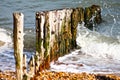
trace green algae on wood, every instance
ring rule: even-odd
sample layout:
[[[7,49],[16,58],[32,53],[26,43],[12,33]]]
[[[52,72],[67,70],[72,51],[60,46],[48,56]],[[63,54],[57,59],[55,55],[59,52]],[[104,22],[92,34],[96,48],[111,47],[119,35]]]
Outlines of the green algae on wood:
[[[91,5],[93,6],[87,7],[85,9],[85,23],[86,27],[91,28],[95,26],[96,24],[100,24],[102,20],[101,17],[101,11],[100,6],[96,5]]]
[[[97,24],[101,22],[101,16],[100,7],[94,5],[90,7],[84,9],[80,7],[74,8],[61,9],[48,11],[37,12],[36,15],[36,54],[40,56],[35,59],[38,59],[38,62],[40,62],[44,68],[49,68],[50,61],[56,60],[57,58],[66,54],[69,53],[70,50],[75,48],[77,47],[76,43],[76,39],[77,27],[79,23],[85,22],[85,23],[88,27],[92,25],[93,27],[93,23],[90,22],[90,20],[95,14],[94,23],[96,23]],[[40,59],[39,61],[39,57],[40,57]],[[41,59],[42,57],[42,61]],[[47,65],[45,66],[43,65]]]
[[[45,14],[45,19],[44,32],[44,37],[43,41],[44,39],[43,46],[45,50],[44,54],[45,62],[45,68],[48,69],[50,64],[50,33],[49,20],[49,15],[46,11]]]
[[[42,62],[44,58],[44,50],[43,43],[44,35],[43,37],[44,32],[43,34],[44,28],[45,27],[43,27],[45,23],[45,14],[43,13],[37,12],[36,15],[36,47],[35,60],[35,72],[37,73],[38,70],[39,72],[39,67]],[[41,28],[41,26],[42,26],[42,27]]]
[[[77,47],[76,43],[76,39],[77,27],[79,23],[85,22],[85,26],[89,28],[92,27],[97,24],[101,23],[102,19],[101,18],[101,11],[100,6],[96,5],[93,5],[84,9],[80,7],[74,8],[69,8],[57,10],[47,11],[37,12],[36,15],[36,52],[33,58],[33,55],[32,58],[30,62],[29,72],[27,74],[26,66],[26,62],[25,57],[24,55],[23,62],[24,60],[23,65],[21,68],[20,65],[23,64],[18,62],[22,60],[21,55],[17,54],[18,52],[19,54],[19,50],[17,51],[13,51],[15,52],[16,68],[23,69],[23,76],[27,76],[29,78],[35,74],[36,74],[40,71],[44,69],[49,69],[50,67],[50,62],[56,60],[57,60],[57,58],[66,54],[70,52],[70,50],[74,49]],[[19,26],[21,25],[17,25],[15,21],[14,25],[15,26]],[[18,37],[18,40],[24,40],[20,38],[22,37]],[[18,33],[23,33],[23,32],[18,30]],[[14,49],[16,49],[15,47],[19,45],[14,45]],[[26,79],[26,77],[24,77],[22,78]],[[14,34],[15,34],[15,30],[14,29]],[[16,57],[19,56],[19,58]],[[18,20],[17,20],[16,21],[20,21]],[[15,35],[13,36],[16,37]],[[2,42],[1,44],[3,44]],[[18,76],[20,76],[19,74]]]
[[[81,8],[76,8],[75,10],[74,8],[71,16],[72,18],[71,17],[72,22],[71,20],[71,25],[72,39],[72,47],[75,48],[77,47],[76,42],[76,36],[78,23],[81,22],[80,14],[81,16],[80,12],[81,14]]]

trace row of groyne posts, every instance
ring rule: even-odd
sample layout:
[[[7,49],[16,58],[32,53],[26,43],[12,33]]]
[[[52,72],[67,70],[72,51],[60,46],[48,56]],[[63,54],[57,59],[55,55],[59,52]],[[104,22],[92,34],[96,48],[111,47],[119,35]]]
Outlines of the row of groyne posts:
[[[86,22],[85,23],[86,27],[91,27],[95,23],[99,24],[101,21],[101,11],[100,6],[96,5],[92,5],[92,6],[84,8],[79,7],[75,8],[71,8],[55,10],[47,11],[36,12],[36,51],[34,56],[32,56],[29,62],[29,65],[26,61],[26,56],[27,55],[23,54],[23,40],[24,31],[23,33],[24,19],[24,15],[21,13],[17,12],[13,13],[13,14],[14,25],[13,32],[14,52],[16,69],[16,76],[17,80],[30,80],[31,76],[32,77],[41,71],[50,68],[50,62],[53,61],[57,60],[57,58],[66,54],[70,52],[70,50],[74,49],[77,47],[76,42],[76,36],[78,23]],[[91,22],[91,17],[92,19],[94,16],[94,18]]]

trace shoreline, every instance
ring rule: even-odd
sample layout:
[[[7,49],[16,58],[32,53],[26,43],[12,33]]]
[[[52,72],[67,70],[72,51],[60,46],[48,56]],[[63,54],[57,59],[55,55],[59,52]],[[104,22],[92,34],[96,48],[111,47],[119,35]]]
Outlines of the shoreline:
[[[115,74],[100,74],[102,73],[97,74],[84,72],[78,73],[63,72],[58,72],[46,70],[47,71],[42,71],[37,74],[32,78],[30,79],[33,80],[42,80],[40,79],[45,80],[58,80],[56,79],[63,80],[120,80],[120,73],[119,75]],[[15,73],[16,72],[8,71],[3,71],[5,72],[0,72],[0,80],[16,80]]]
[[[45,80],[43,79],[48,80],[57,80],[55,79],[59,80],[57,79],[62,80],[120,80],[120,77],[112,74],[105,74],[107,75],[101,74],[92,74],[84,72],[80,73],[76,73],[62,72],[40,72],[40,73],[32,78],[32,80],[41,80],[41,79]]]

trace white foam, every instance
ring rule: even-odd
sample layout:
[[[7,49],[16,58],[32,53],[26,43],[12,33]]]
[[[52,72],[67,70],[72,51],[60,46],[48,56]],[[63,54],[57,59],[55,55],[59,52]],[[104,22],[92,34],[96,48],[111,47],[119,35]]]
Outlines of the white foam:
[[[0,47],[0,51],[2,51],[0,53],[4,53],[5,50],[9,51],[10,49],[11,51],[12,45],[12,38],[11,37],[5,29],[1,29],[0,27],[0,41],[4,42],[5,44]]]
[[[120,50],[120,44],[119,40],[108,36],[104,36],[104,35],[97,33],[99,32],[91,31],[83,26],[79,25],[78,27],[78,31],[77,38],[76,40],[78,45],[81,47],[81,51],[84,53],[88,54],[95,57],[102,58],[110,58],[120,60],[120,52],[119,54]]]
[[[12,42],[11,36],[8,35],[6,30],[2,29],[0,29],[0,41],[7,42]]]
[[[90,30],[85,27],[84,28],[84,23],[78,26],[77,40],[76,38],[77,44],[82,48],[77,50],[71,52],[71,53],[57,59],[59,60],[54,63],[53,61],[51,64],[51,70],[56,71],[73,72],[77,73],[81,72],[96,73],[118,73],[120,69],[120,54],[119,52],[120,48],[120,44],[119,39],[117,39],[107,36],[101,35],[100,33],[93,31]]]
[[[78,50],[71,52],[71,53],[59,58],[58,59],[56,62],[51,62],[51,69],[49,70],[56,71],[71,72],[78,73],[82,72],[93,73],[118,73],[120,69],[120,62],[117,60],[113,61],[115,60],[109,59],[104,59],[103,57],[103,59],[92,56],[90,56],[86,54],[80,52],[80,50]]]

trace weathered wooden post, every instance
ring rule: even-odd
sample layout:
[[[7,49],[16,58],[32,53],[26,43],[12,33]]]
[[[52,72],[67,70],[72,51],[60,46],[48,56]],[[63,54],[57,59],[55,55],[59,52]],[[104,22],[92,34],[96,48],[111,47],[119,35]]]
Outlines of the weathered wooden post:
[[[35,73],[35,63],[34,56],[32,56],[29,63],[29,70],[28,74],[31,76],[28,77],[33,77],[33,76]]]
[[[15,59],[16,63],[15,61],[16,67],[16,74],[17,80],[22,80],[23,74],[23,65],[22,67],[23,63],[23,25],[24,21],[23,18],[24,20],[24,15],[22,13],[16,12],[14,13],[13,14],[14,26],[13,31],[13,35],[14,39],[13,37],[14,45],[14,55]]]
[[[85,26],[89,28],[90,29],[96,25],[94,24],[100,24],[102,20],[101,15],[101,11],[100,6],[96,5],[91,5],[93,6],[87,7],[85,9]]]
[[[43,38],[44,40],[44,35],[43,31],[44,33],[44,28],[40,26],[44,26],[45,22],[45,19],[44,14],[43,12],[41,16],[39,13],[36,13],[36,48],[35,61],[35,73],[36,71],[36,74],[39,69],[39,67],[42,62],[44,58],[44,52],[45,50],[43,45],[44,41]],[[41,21],[41,19],[42,19],[42,20]]]
[[[76,39],[77,27],[79,23],[85,22],[87,28],[88,26],[93,27],[91,26],[95,23],[100,23],[101,21],[101,11],[99,6],[95,5],[89,7],[84,9],[80,7],[76,8],[70,8],[62,9],[47,11],[37,12],[36,15],[36,53],[35,60],[36,72],[45,68],[45,69],[49,69],[50,61],[52,61],[59,57],[64,55],[68,53],[69,53],[70,50],[73,49],[77,48]],[[91,18],[94,22],[91,23]]]
[[[26,60],[26,56],[27,55],[23,54],[23,74],[26,75],[27,73],[27,65]]]

